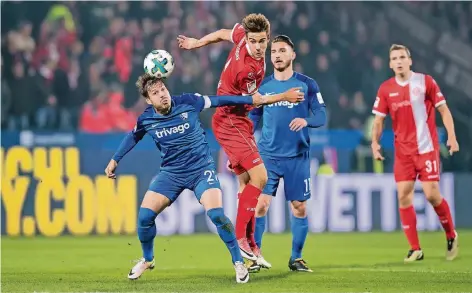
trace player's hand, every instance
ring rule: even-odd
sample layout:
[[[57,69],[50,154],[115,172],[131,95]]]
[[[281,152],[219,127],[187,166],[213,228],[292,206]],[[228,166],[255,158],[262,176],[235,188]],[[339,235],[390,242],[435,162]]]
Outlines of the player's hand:
[[[226,167],[228,171],[233,172],[235,171],[231,168],[231,164],[229,160],[228,159]]]
[[[372,150],[374,159],[383,161],[385,158],[382,156],[381,151],[381,147],[378,143],[374,142],[371,145]]]
[[[302,88],[298,87],[294,88],[292,88],[282,94],[284,94],[284,100],[292,103],[296,103],[300,102],[304,100],[304,94],[302,90]]]
[[[105,174],[106,174],[108,178],[115,179],[116,179],[116,174],[114,173],[118,165],[118,164],[115,160],[111,159],[109,163],[105,170]]]
[[[307,126],[307,122],[305,119],[301,118],[296,118],[292,120],[289,125],[291,131],[295,131],[296,132],[300,131],[302,129]]]
[[[184,49],[189,50],[197,48],[197,44],[198,40],[194,38],[190,38],[183,35],[179,35],[177,38],[178,43],[179,47],[180,48]]]
[[[252,95],[253,101],[253,106],[258,107],[259,107],[266,103],[267,102],[263,95],[258,92],[257,92]]]
[[[448,138],[447,143],[448,148],[449,146],[449,154],[452,156],[454,153],[459,151],[459,145],[456,139],[457,138]]]

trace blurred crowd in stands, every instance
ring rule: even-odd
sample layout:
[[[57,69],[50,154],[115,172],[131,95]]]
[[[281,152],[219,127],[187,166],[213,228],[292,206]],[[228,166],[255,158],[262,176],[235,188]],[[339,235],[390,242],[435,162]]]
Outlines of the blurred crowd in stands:
[[[329,112],[329,129],[364,129],[369,123],[371,109],[379,84],[392,75],[388,67],[389,25],[382,11],[371,12],[360,2],[212,2],[159,2],[155,1],[105,2],[2,2],[2,69],[1,84],[3,129],[18,129],[78,130],[93,133],[127,131],[133,127],[137,117],[146,105],[143,99],[139,97],[134,85],[137,78],[142,72],[142,61],[146,53],[156,48],[168,50],[175,58],[176,68],[169,82],[171,93],[194,92],[214,94],[220,73],[232,44],[222,43],[190,52],[178,50],[176,38],[180,33],[197,38],[220,28],[230,28],[245,15],[252,12],[263,12],[271,22],[272,35],[281,33],[289,35],[295,42],[297,54],[295,69],[315,78],[320,86]],[[470,44],[472,37],[472,2],[409,2],[410,10],[439,17],[444,26],[457,33],[462,39]],[[202,114],[204,126],[210,127],[211,111]],[[268,61],[268,75],[273,71]]]

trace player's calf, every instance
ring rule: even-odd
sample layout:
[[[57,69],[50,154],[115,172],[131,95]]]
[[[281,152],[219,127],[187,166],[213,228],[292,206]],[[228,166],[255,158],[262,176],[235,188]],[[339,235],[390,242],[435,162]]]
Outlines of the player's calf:
[[[224,213],[223,208],[219,207],[220,208],[214,208],[207,211],[207,214],[216,227],[220,237],[226,245],[231,255],[233,264],[239,262],[243,263],[243,258],[241,254],[239,246],[234,232],[234,228],[231,222],[228,217]]]
[[[422,182],[423,190],[428,201],[432,204],[442,226],[445,232],[447,241],[453,243],[456,236],[456,234],[452,217],[448,203],[440,194],[439,185],[437,181],[425,181],[427,182]]]
[[[138,237],[141,243],[143,254],[143,259],[147,262],[153,261],[154,257],[153,251],[154,241],[156,234],[155,218],[157,217],[157,213],[154,211],[148,208],[141,207],[139,211],[138,218]]]

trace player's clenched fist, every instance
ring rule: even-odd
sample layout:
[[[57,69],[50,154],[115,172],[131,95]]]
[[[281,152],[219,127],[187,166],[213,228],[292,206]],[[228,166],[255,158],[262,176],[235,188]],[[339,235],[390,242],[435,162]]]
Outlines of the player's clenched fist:
[[[381,147],[378,143],[374,142],[371,145],[372,150],[374,159],[379,160],[384,160],[384,158],[381,153]]]
[[[459,145],[456,139],[457,138],[448,138],[447,143],[448,148],[449,146],[449,154],[452,155],[456,152],[460,151],[459,150]]]
[[[308,123],[307,123],[306,119],[300,118],[294,118],[289,125],[291,131],[293,131],[297,132],[306,127]]]
[[[179,48],[181,48],[189,50],[197,48],[197,44],[198,40],[194,38],[190,38],[182,35],[179,35],[177,38]]]
[[[284,100],[285,100],[292,103],[296,103],[300,102],[304,100],[304,92],[300,90],[302,89],[298,87],[294,88],[292,88],[282,94],[284,94]]]
[[[108,178],[114,179],[116,178],[116,174],[114,173],[117,167],[118,163],[115,160],[111,159],[105,170],[105,174],[106,174]]]

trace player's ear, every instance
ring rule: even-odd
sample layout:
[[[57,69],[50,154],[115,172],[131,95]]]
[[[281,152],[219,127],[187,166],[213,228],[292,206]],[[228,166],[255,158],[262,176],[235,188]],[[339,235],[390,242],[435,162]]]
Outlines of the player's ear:
[[[152,105],[152,103],[150,99],[149,98],[145,98],[147,104]]]
[[[292,55],[291,61],[292,59],[292,61],[295,60],[296,56],[296,54],[293,50]]]

